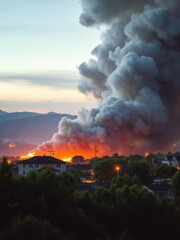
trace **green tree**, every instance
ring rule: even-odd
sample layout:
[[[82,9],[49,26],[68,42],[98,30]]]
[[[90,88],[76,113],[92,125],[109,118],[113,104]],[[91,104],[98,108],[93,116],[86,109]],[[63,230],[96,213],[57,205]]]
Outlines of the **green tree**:
[[[114,177],[111,182],[111,184],[116,186],[117,187],[123,187],[125,185],[131,186],[134,185],[139,185],[140,183],[140,182],[137,176],[134,176],[132,177],[128,175],[121,175],[123,176]]]
[[[145,157],[141,155],[130,155],[126,158],[128,158],[128,161],[140,161],[145,159]]]
[[[12,176],[12,168],[11,164],[8,163],[8,159],[5,157],[3,157],[2,162],[0,165],[0,181],[4,179],[5,178],[11,178]]]
[[[46,240],[52,239],[53,240],[58,240],[63,239],[62,233],[57,229],[52,227],[47,220],[40,220],[32,216],[27,216],[23,218],[19,218],[14,219],[9,230],[4,232],[1,237],[1,239],[5,240],[12,239],[25,240],[23,239],[30,240],[37,240],[41,239]]]
[[[172,177],[175,173],[178,170],[174,167],[170,166],[166,164],[162,164],[158,165],[151,169],[150,174],[151,175],[153,179],[158,178],[164,179],[171,178],[172,178]]]
[[[131,176],[132,176],[136,175],[139,179],[142,185],[143,184],[150,184],[152,181],[152,179],[150,175],[150,167],[147,161],[145,160],[142,160],[138,161],[132,161],[128,162],[126,169],[126,173]]]
[[[175,200],[175,202],[176,206],[180,207],[180,170],[178,170],[174,175],[172,179],[172,188]]]
[[[112,157],[104,156],[106,157],[98,158],[94,158],[91,162],[94,173],[94,176],[97,181],[99,181],[110,182],[114,176],[117,176],[123,174],[124,172],[125,167],[127,163],[125,157]]]

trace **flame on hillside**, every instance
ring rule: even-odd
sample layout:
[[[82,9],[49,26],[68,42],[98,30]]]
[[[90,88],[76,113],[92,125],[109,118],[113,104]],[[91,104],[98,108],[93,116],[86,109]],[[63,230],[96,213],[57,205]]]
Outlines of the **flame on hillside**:
[[[21,157],[22,160],[27,159],[33,156],[53,156],[57,158],[66,162],[71,162],[73,157],[76,156],[83,156],[84,159],[90,159],[96,157],[101,157],[107,155],[111,156],[114,152],[114,151],[110,149],[110,148],[106,142],[106,137],[104,136],[104,132],[101,133],[99,127],[93,134],[85,135],[87,134],[80,133],[80,131],[76,134],[74,133],[75,136],[69,138],[65,136],[59,136],[59,134],[58,133],[53,135],[51,140],[43,143],[26,155]],[[119,154],[124,154],[121,149],[121,151],[116,152]],[[61,143],[59,146],[59,142]]]
[[[71,157],[68,157],[61,159],[66,162],[71,162],[72,158]]]
[[[13,148],[17,146],[16,145],[15,143],[9,143],[8,146],[9,148]]]
[[[36,154],[35,152],[31,152],[26,155],[21,156],[20,159],[21,160],[25,160],[33,157],[37,155]]]
[[[74,138],[69,139],[67,138],[61,137],[60,138],[58,134],[54,134],[51,141],[48,141],[37,147],[30,152],[35,154],[33,155],[40,156],[53,156],[57,158],[66,162],[71,162],[72,158],[75,156],[83,156],[84,159],[90,159],[94,157],[100,157],[106,155],[111,155],[111,151],[110,150],[107,146],[104,141],[105,138],[100,138],[100,136],[99,135],[96,139],[95,136],[92,140],[92,136],[83,136],[79,137],[78,141]],[[24,157],[21,158],[26,159],[29,157],[29,154]],[[59,147],[59,141],[61,141],[61,145]]]
[[[20,159],[21,160],[26,160],[35,156],[46,156],[46,155],[42,153],[38,153],[38,154],[35,152],[31,152],[26,155],[21,156]],[[72,158],[73,157],[66,157],[60,158],[62,157],[58,157],[56,158],[61,159],[66,162],[71,162]]]

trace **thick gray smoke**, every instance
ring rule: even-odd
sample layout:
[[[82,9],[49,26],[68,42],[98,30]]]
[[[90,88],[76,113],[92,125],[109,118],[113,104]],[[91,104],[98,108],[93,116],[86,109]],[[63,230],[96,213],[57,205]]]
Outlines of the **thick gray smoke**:
[[[82,76],[79,86],[79,90],[86,94],[92,93],[96,98],[100,99],[100,105],[96,108],[89,111],[83,109],[79,114],[77,120],[73,120],[63,119],[59,125],[59,132],[54,135],[51,140],[39,146],[35,151],[40,152],[44,151],[48,148],[53,148],[59,156],[65,156],[64,152],[74,153],[71,155],[78,155],[83,153],[86,156],[109,154],[116,152],[123,154],[162,151],[168,151],[172,149],[172,144],[177,143],[179,139],[180,129],[180,0],[117,0],[80,0],[83,12],[80,17],[80,23],[86,26],[107,26],[107,30],[101,36],[102,42],[99,46],[95,47],[92,53],[96,60],[91,60],[87,63],[83,63],[79,66],[79,70]]]

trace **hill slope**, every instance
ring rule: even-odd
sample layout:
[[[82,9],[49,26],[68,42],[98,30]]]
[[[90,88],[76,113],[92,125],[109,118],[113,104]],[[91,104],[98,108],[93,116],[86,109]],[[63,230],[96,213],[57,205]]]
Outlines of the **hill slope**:
[[[74,115],[54,113],[43,114],[24,112],[12,113],[8,113],[1,111],[0,112],[0,141],[5,141],[6,143],[17,142],[21,143],[21,144],[16,144],[16,148],[22,146],[22,142],[23,143],[37,145],[45,141],[50,139],[54,133],[58,131],[58,124],[62,117],[67,117],[71,119],[73,119],[77,117]],[[12,153],[16,150],[15,147],[10,152]],[[3,154],[1,148],[1,152],[0,155]],[[7,148],[6,150],[6,155],[7,153]]]

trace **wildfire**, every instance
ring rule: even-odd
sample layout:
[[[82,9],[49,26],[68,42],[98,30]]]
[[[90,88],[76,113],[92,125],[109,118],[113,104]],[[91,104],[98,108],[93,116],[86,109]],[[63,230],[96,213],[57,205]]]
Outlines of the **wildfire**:
[[[35,152],[31,152],[26,155],[20,157],[20,160],[25,160],[35,156],[37,154]]]
[[[66,162],[71,162],[72,158],[70,157],[65,158],[61,159]]]
[[[143,155],[146,157],[150,156],[149,155],[149,153],[147,152]]]
[[[8,147],[9,145],[9,148],[13,148],[17,146],[16,145],[15,143],[9,143]]]
[[[20,157],[20,160],[25,160],[33,157],[38,155],[39,156],[43,156],[44,154],[33,152],[31,152],[26,155]],[[66,162],[71,162],[72,158],[71,157],[67,157],[61,158],[57,157],[60,159],[61,159]]]

